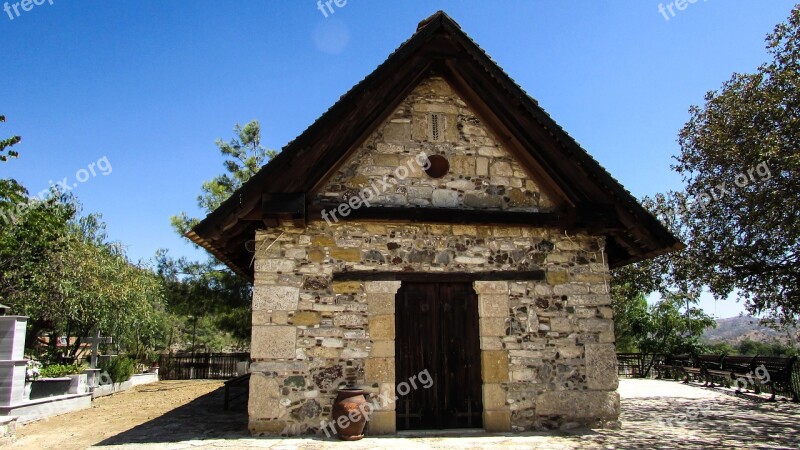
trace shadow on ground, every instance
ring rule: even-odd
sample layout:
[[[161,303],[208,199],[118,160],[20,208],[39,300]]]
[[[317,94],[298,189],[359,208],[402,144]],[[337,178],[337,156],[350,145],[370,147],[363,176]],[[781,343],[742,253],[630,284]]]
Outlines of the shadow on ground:
[[[760,448],[765,445],[775,448],[797,448],[800,424],[797,420],[798,405],[787,403],[756,403],[738,398],[693,399],[654,397],[623,400],[622,430],[610,430],[586,431],[575,433],[583,440],[601,445],[622,445],[626,448]]]
[[[622,429],[577,430],[512,434],[462,434],[462,438],[451,438],[446,434],[421,437],[404,435],[382,438],[370,438],[360,442],[348,443],[348,447],[357,450],[376,448],[406,449],[417,446],[428,448],[623,448],[627,449],[724,448],[798,448],[800,405],[789,403],[753,402],[742,398],[725,395],[681,397],[682,392],[692,394],[698,392],[681,386],[672,397],[659,396],[658,389],[679,388],[666,384],[653,384],[654,393],[622,399]],[[129,444],[166,444],[166,448],[309,448],[330,448],[341,444],[334,438],[308,436],[291,439],[251,437],[247,430],[246,396],[233,404],[231,410],[224,410],[224,389],[220,388],[141,425],[107,439],[96,445],[109,446]],[[199,444],[191,441],[204,441]]]
[[[96,445],[112,445],[158,443],[172,443],[190,440],[199,440],[250,437],[247,428],[247,396],[241,397],[231,402],[230,409],[224,410],[224,387],[211,392],[154,419],[102,441]]]

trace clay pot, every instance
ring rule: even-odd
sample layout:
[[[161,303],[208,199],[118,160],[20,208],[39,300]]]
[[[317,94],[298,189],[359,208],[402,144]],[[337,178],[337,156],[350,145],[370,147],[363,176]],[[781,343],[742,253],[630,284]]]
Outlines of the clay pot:
[[[364,396],[364,390],[356,388],[339,389],[332,411],[333,415],[333,420],[338,436],[341,440],[350,441],[361,440],[364,436],[363,431],[365,427],[367,419],[365,412],[367,400]],[[351,417],[355,419],[351,421]],[[344,427],[340,427],[343,423]]]

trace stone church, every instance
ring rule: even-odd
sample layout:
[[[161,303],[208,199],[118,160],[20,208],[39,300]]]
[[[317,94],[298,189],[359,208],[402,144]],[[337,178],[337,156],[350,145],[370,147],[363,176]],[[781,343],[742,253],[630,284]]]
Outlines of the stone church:
[[[682,244],[650,214],[445,14],[440,12],[421,22],[416,32],[381,65],[346,94],[230,198],[187,235],[253,283],[249,427],[253,434],[321,434],[330,418],[338,387],[364,387],[372,404],[368,434],[392,434],[399,430],[476,428],[492,432],[617,425],[620,408],[608,270],[681,248]]]

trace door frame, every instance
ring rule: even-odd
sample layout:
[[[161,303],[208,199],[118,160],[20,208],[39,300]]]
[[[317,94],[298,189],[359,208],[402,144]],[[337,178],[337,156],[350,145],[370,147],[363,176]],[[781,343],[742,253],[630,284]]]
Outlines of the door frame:
[[[483,396],[483,427],[486,432],[510,432],[512,419],[510,408],[507,402],[507,390],[509,379],[509,363],[508,352],[501,343],[505,333],[505,324],[509,316],[509,281],[479,281],[475,280],[472,287],[478,295],[482,390]],[[368,338],[372,343],[369,355],[363,360],[365,383],[379,387],[370,389],[371,394],[391,399],[396,396],[395,349],[395,299],[402,281],[393,280],[363,281],[367,306],[368,328]],[[369,430],[372,435],[385,435],[396,434],[396,415],[394,402],[380,403],[379,407],[371,412]],[[443,282],[449,281],[447,273],[435,274]],[[499,277],[496,272],[492,278]],[[509,280],[516,279],[510,275]]]
[[[398,394],[397,405],[397,428],[407,430],[482,429],[483,416],[480,335],[478,297],[471,282],[459,281],[424,281],[403,284],[396,295],[396,373]],[[435,384],[423,390],[414,380],[420,373],[426,373]],[[402,411],[410,405],[415,409]]]

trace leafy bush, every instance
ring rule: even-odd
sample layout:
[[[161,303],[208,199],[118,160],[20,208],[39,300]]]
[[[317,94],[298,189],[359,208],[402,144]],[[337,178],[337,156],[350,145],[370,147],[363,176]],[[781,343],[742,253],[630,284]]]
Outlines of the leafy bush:
[[[135,360],[124,357],[115,357],[109,361],[105,361],[101,363],[99,368],[108,374],[114,383],[120,383],[129,380],[135,372],[136,364]]]
[[[70,365],[55,364],[44,367],[39,370],[39,376],[46,378],[57,378],[69,375],[82,373],[88,366],[82,365],[78,365],[72,364]]]

